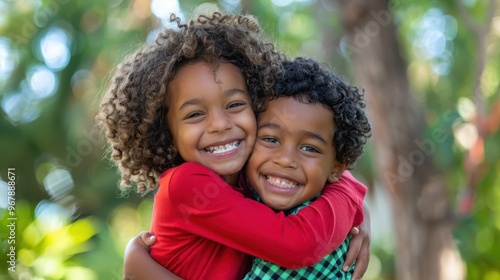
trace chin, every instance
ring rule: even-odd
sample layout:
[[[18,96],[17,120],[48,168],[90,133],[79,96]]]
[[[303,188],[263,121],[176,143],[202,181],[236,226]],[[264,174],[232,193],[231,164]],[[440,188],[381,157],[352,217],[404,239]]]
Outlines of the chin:
[[[243,168],[243,164],[238,164],[237,166],[235,165],[228,165],[230,166],[212,168],[216,173],[222,176],[228,176],[230,175],[239,174],[240,172]]]
[[[289,204],[285,205],[281,203],[266,202],[266,200],[262,199],[263,203],[269,207],[276,211],[282,211],[290,209]]]
[[[274,210],[277,211],[285,211],[290,209],[293,207],[291,207],[287,205],[288,206],[284,206],[270,207]]]

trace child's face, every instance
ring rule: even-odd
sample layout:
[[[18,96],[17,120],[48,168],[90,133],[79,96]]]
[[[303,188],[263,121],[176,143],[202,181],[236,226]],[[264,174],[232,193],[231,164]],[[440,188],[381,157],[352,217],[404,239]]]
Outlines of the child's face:
[[[247,177],[250,184],[262,199],[265,204],[276,210],[284,210],[289,209],[313,198],[322,190],[327,181],[335,182],[347,166],[339,163],[335,160],[335,150],[333,146],[334,126],[333,113],[318,103],[308,104],[301,103],[292,97],[282,97],[269,101],[267,110],[259,114],[258,123],[257,140],[246,169]]]
[[[211,169],[228,181],[234,182],[249,156],[255,142],[256,132],[256,120],[252,108],[245,80],[237,67],[230,63],[220,63],[216,71],[214,71],[214,66],[205,62],[198,62],[181,67],[175,77],[168,85],[168,103],[167,122],[174,140],[175,147],[184,160],[201,164]]]

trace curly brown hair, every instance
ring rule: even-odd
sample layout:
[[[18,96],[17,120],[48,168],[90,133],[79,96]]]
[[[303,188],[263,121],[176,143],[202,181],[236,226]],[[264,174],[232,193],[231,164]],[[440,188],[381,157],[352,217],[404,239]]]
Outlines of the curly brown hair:
[[[183,25],[180,18],[172,14],[169,21],[177,24],[178,29],[165,29],[157,38],[153,46],[145,45],[127,58],[117,67],[110,84],[101,101],[99,112],[96,118],[100,126],[105,132],[110,148],[111,158],[118,166],[121,175],[120,188],[123,192],[136,183],[138,192],[144,192],[156,188],[159,175],[167,169],[178,165],[184,161],[172,148],[172,136],[166,123],[165,118],[168,108],[167,87],[181,67],[187,64],[204,61],[215,65],[222,61],[230,62],[239,68],[246,80],[254,110],[259,112],[264,99],[271,90],[275,79],[282,71],[281,63],[287,57],[275,49],[274,45],[265,39],[260,25],[254,17],[242,15],[224,15],[217,12],[209,16],[200,14]]]
[[[305,104],[316,103],[322,104],[326,108],[334,113],[335,134],[333,143],[336,153],[336,160],[342,164],[347,164],[349,169],[353,169],[356,161],[362,154],[364,150],[364,146],[371,135],[371,125],[365,111],[366,104],[364,98],[364,92],[361,88],[351,85],[338,75],[325,66],[321,65],[313,59],[298,57],[291,61],[283,61],[284,75],[275,82],[273,93],[268,99],[273,99],[284,96],[292,97]]]

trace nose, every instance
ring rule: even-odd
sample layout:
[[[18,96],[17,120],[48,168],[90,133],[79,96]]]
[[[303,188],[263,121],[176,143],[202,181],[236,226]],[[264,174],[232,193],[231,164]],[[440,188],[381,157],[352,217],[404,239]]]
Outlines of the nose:
[[[218,132],[220,132],[231,129],[233,125],[233,123],[230,117],[222,110],[215,110],[211,112],[210,111],[209,115],[207,131],[211,133]]]
[[[282,167],[287,168],[297,168],[298,166],[297,155],[295,147],[282,145],[282,146],[279,150],[278,148],[274,157],[274,162]]]

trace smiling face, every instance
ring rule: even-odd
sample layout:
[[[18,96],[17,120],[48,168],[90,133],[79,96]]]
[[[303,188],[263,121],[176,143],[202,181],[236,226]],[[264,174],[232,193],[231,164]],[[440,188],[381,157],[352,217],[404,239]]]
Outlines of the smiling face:
[[[175,77],[168,85],[168,103],[167,122],[174,140],[175,148],[185,161],[199,163],[211,169],[221,176],[230,184],[234,184],[250,153],[255,142],[256,132],[256,120],[252,108],[245,80],[237,67],[230,63],[221,63],[216,67],[203,61],[181,67]]]
[[[250,184],[261,198],[264,203],[275,210],[286,210],[314,198],[323,188],[327,181],[336,182],[347,166],[339,163],[335,160],[335,150],[333,146],[333,139],[335,130],[333,113],[319,103],[305,104],[291,97],[280,97],[269,102],[267,110],[259,114],[258,123],[257,140],[252,154],[246,168],[247,177]]]

